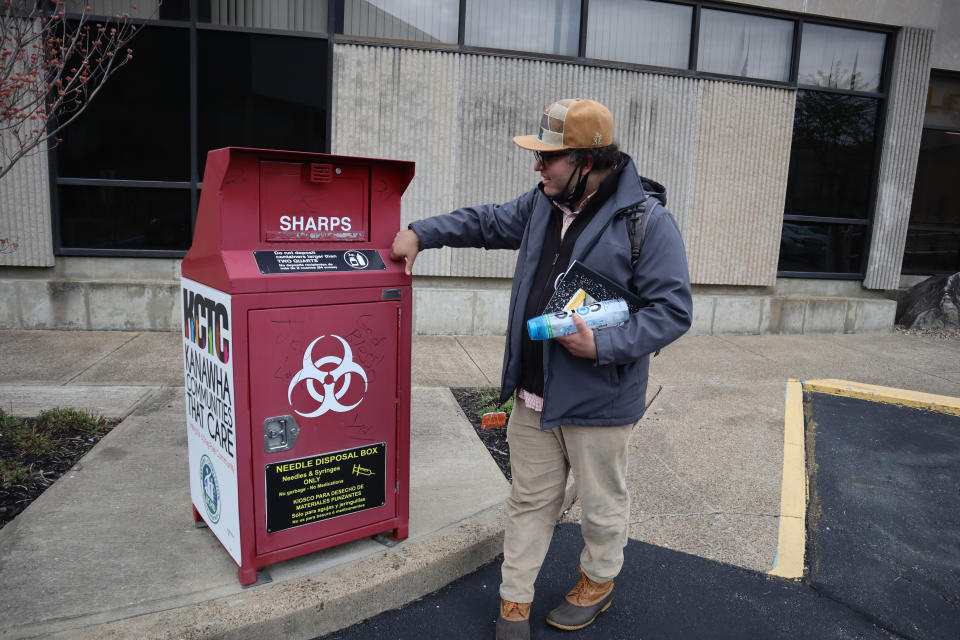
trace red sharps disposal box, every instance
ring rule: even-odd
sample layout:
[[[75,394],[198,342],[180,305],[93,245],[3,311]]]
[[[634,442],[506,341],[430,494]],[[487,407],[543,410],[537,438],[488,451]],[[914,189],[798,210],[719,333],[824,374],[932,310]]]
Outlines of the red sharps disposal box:
[[[182,263],[183,344],[190,487],[195,519],[204,521],[237,564],[240,582],[253,584],[260,567],[367,536],[390,532],[398,540],[408,535],[411,323],[411,279],[387,255],[400,221],[401,196],[414,175],[414,163],[306,153],[228,148],[208,154],[193,244]]]

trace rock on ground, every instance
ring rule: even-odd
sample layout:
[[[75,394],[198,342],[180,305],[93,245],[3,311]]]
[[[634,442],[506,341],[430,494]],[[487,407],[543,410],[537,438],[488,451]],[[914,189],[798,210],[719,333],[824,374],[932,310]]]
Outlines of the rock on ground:
[[[904,293],[898,302],[896,323],[912,329],[960,328],[960,272],[951,275],[933,276],[914,286]]]

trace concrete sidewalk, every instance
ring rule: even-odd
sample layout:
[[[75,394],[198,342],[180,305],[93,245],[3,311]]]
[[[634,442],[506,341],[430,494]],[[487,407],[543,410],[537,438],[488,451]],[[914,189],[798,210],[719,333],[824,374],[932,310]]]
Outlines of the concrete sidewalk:
[[[0,534],[0,638],[54,637],[87,638],[315,637],[427,594],[497,556],[502,535],[501,505],[509,487],[470,427],[447,387],[498,386],[503,337],[414,337],[410,538],[391,549],[367,539],[266,568],[273,582],[241,589],[233,562],[208,530],[193,528],[186,468],[186,438],[179,334],[163,333],[0,331],[0,405],[8,412],[25,416],[53,406],[74,406],[125,419],[109,436]],[[652,361],[649,410],[631,442],[632,538],[751,569],[770,570],[776,554],[783,441],[784,382],[789,378],[838,378],[949,395],[960,391],[960,341],[894,334],[855,335],[701,336],[683,338]],[[577,521],[576,504],[566,518]]]

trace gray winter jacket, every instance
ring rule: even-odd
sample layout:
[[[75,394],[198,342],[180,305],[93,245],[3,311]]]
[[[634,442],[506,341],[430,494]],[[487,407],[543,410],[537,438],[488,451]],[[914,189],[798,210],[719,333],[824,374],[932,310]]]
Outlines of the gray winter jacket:
[[[621,326],[595,330],[597,357],[595,362],[572,355],[553,339],[544,346],[544,405],[540,428],[547,429],[563,424],[607,426],[633,423],[644,414],[650,354],[671,343],[691,327],[692,299],[684,247],[676,222],[666,209],[656,206],[649,218],[640,259],[632,268],[628,215],[607,225],[607,221],[631,205],[645,201],[646,195],[632,159],[625,155],[627,163],[621,173],[617,188],[578,237],[571,257],[638,293],[646,305]],[[417,232],[421,250],[444,246],[495,249],[519,249],[510,302],[500,401],[504,402],[515,391],[520,377],[521,337],[526,328],[523,315],[543,244],[547,222],[554,206],[538,187],[505,204],[470,207],[411,223],[410,228]],[[652,193],[664,203],[665,193]],[[584,254],[601,232],[595,246]]]

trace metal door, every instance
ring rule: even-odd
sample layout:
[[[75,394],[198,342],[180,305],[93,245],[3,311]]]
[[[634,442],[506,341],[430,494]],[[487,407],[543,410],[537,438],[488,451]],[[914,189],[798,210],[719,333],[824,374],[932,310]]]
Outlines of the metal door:
[[[397,357],[400,305],[396,301],[254,310],[249,312],[251,434],[253,454],[254,504],[257,554],[274,551],[392,518],[396,515],[397,440],[398,418]]]

